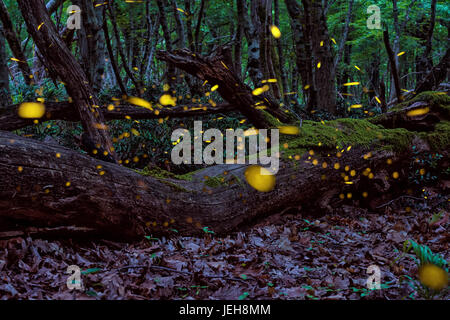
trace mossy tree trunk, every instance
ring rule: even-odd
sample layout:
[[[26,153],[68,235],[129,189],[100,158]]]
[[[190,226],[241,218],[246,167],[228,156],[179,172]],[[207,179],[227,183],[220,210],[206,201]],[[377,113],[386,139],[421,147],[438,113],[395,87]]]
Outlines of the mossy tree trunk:
[[[238,230],[270,215],[282,212],[324,212],[343,205],[347,202],[356,201],[359,206],[375,209],[395,196],[395,188],[404,186],[409,174],[413,144],[418,151],[432,148],[444,155],[448,165],[449,130],[440,130],[449,124],[449,100],[448,96],[427,93],[406,106],[382,117],[402,116],[414,109],[423,109],[425,102],[437,118],[422,118],[424,132],[410,131],[404,128],[387,129],[374,123],[384,123],[378,118],[368,120],[342,119],[320,123],[305,121],[299,136],[282,136],[281,147],[280,169],[276,176],[276,186],[272,192],[258,192],[247,185],[244,174],[247,165],[215,165],[182,177],[162,171],[146,176],[116,164],[103,162],[56,145],[42,143],[0,130],[0,229],[3,235],[30,233],[52,233],[71,232],[77,235],[107,237],[118,239],[140,238],[149,234],[155,235],[176,232],[183,235],[200,234],[208,230],[223,234]]]

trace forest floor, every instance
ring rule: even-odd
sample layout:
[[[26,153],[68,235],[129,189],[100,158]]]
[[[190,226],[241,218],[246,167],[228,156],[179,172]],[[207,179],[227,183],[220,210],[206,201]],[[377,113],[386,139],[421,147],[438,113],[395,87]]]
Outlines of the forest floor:
[[[405,240],[413,239],[419,244],[429,246],[434,253],[439,253],[448,261],[450,257],[449,246],[449,212],[440,208],[441,216],[432,223],[433,215],[437,202],[443,203],[441,193],[429,188],[426,200],[399,198],[383,208],[384,213],[372,213],[356,207],[342,206],[338,213],[312,217],[293,212],[276,215],[244,232],[239,232],[224,238],[207,232],[203,237],[146,238],[142,242],[129,244],[101,241],[82,243],[68,240],[14,239],[0,241],[0,299],[259,299],[424,299],[418,288],[417,266],[412,254],[402,254]],[[83,291],[69,291],[66,286],[68,265],[77,264],[82,270]],[[371,265],[377,265],[381,271],[381,290],[367,290],[366,283],[368,278],[367,269]],[[450,299],[450,292],[446,290],[434,299]]]

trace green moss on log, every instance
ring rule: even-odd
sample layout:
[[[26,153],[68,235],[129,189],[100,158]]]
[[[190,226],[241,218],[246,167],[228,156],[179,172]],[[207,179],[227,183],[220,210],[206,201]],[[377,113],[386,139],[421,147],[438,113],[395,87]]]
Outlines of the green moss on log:
[[[438,123],[437,123],[433,132],[428,133],[426,137],[431,148],[431,149],[436,151],[441,150],[448,150],[450,147],[450,121],[442,121]]]
[[[372,123],[366,120],[356,119],[338,119],[336,120],[322,122],[304,121],[299,135],[295,136],[288,136],[282,135],[280,139],[283,157],[287,157],[295,155],[300,155],[310,149],[318,150],[323,149],[327,150],[334,149],[342,149],[349,146],[361,146],[369,149],[373,148],[378,149],[387,149],[395,151],[401,151],[406,149],[410,146],[415,134],[405,129],[400,128],[396,129],[386,129],[381,126]]]

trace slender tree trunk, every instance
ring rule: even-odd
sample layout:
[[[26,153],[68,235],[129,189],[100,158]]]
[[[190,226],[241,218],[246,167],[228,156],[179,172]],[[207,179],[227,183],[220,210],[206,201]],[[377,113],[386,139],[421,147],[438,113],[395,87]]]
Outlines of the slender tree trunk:
[[[152,64],[153,57],[153,53],[157,44],[159,40],[159,32],[156,31],[159,29],[159,16],[158,14],[152,22],[150,11],[150,3],[148,0],[146,3],[146,17],[147,33],[145,37],[145,45],[144,54],[141,62],[140,71],[140,80],[142,87],[145,78],[148,73],[148,70],[151,70],[153,63]],[[151,79],[147,79],[148,81]]]
[[[237,24],[236,31],[234,37],[234,55],[235,69],[239,77],[242,78],[242,41],[244,30],[243,21],[239,18],[239,14],[238,12],[237,19]],[[239,0],[236,0],[236,3],[237,11],[239,11],[238,4]]]
[[[394,59],[396,66],[396,68],[398,72],[400,71],[399,58],[398,56],[400,43],[400,28],[399,24],[398,13],[397,0],[392,0],[393,6],[393,18],[395,35],[393,45],[393,49]],[[394,98],[395,94],[395,81],[392,77],[391,81],[390,98],[391,101]]]
[[[200,31],[202,20],[204,15],[205,5],[205,0],[201,0],[199,12],[195,30],[195,46],[196,50],[195,51],[200,53],[202,51],[200,50],[201,46],[199,40]]]
[[[304,23],[305,20],[304,13],[296,0],[285,0],[286,5],[291,19],[291,25],[295,47],[297,70],[300,74],[302,83],[303,96],[304,96],[307,104],[306,111],[311,111],[312,109],[317,107],[317,92],[316,88],[313,84],[313,74],[311,40]]]
[[[78,43],[80,48],[81,64],[95,93],[98,93],[101,89],[105,71],[105,39],[102,27],[103,27],[103,7],[95,5],[103,3],[103,1],[81,0],[77,0],[73,2],[81,8],[82,28],[77,31],[78,37]]]
[[[436,9],[436,5],[437,1],[436,0],[432,0],[431,3],[431,7],[430,20],[428,32],[425,46],[425,50],[422,59],[423,60],[427,70],[432,70],[430,69],[434,66],[433,65],[431,54],[432,46],[432,41],[435,24]]]
[[[3,33],[3,28],[0,22],[0,106],[5,106],[10,104],[11,102],[9,84],[9,71],[7,63],[6,48],[6,42]]]
[[[287,78],[285,68],[285,61],[281,38],[275,40],[276,46],[276,51],[278,55],[278,64],[279,68],[278,71],[279,77],[277,77],[281,79],[281,93],[283,97],[283,101],[287,104],[288,99],[286,99],[286,95],[283,94],[287,92],[288,88],[287,81]],[[280,15],[279,4],[279,0],[274,0],[274,24],[278,27],[280,27],[280,21],[279,17]]]
[[[250,19],[248,13],[247,0],[237,0],[237,7],[239,19],[242,21],[244,28],[244,32],[247,39],[248,49],[248,61],[247,68],[251,79],[255,87],[259,87],[263,79],[263,75],[261,71],[260,58],[260,47],[259,34],[262,32],[258,24],[259,20],[257,12],[257,1],[251,1],[251,15],[253,19]]]
[[[187,16],[186,19],[186,29],[188,44],[189,49],[193,52],[195,52],[195,43],[194,39],[192,22],[193,20],[193,15],[191,5],[191,1],[193,0],[185,0],[185,11]]]
[[[176,29],[178,37],[177,41],[177,45],[178,49],[182,49],[185,48],[186,44],[186,39],[185,30],[183,22],[180,17],[180,14],[177,8],[178,8],[176,1],[177,0],[169,0],[171,4],[176,24]]]
[[[111,44],[110,36],[109,35],[108,24],[106,18],[106,10],[105,8],[104,15],[104,21],[103,28],[107,50],[109,55],[109,60],[111,63],[116,80],[116,82],[118,85],[121,91],[122,95],[127,95],[127,92],[124,84],[120,75],[120,71],[118,67],[117,63]]]
[[[305,23],[307,32],[310,36],[312,46],[313,66],[313,82],[311,85],[317,90],[317,109],[326,111],[332,113],[336,113],[336,97],[335,78],[334,61],[331,53],[330,38],[328,34],[328,30],[325,16],[323,11],[322,4],[318,1],[306,0],[302,0],[305,12]]]
[[[272,18],[272,0],[260,0],[259,10],[259,14],[261,25],[262,34],[260,34],[261,50],[262,57],[261,58],[261,64],[263,67],[264,73],[263,77],[266,79],[274,79],[274,78],[278,80],[275,71],[274,63],[273,58],[273,51],[274,47],[273,42],[273,38],[271,35],[270,27],[273,23]],[[281,97],[278,81],[271,84],[271,91],[276,99],[280,99]]]
[[[344,51],[345,44],[348,39],[349,32],[350,28],[350,24],[352,19],[352,13],[354,0],[350,0],[348,5],[348,9],[346,17],[343,31],[341,40],[340,41],[337,53],[334,62],[334,69],[337,70],[338,65],[342,57],[342,55]]]
[[[398,72],[396,63],[395,62],[394,51],[393,53],[390,43],[389,36],[389,32],[387,29],[383,32],[383,36],[384,42],[389,60],[389,61],[391,68],[391,72],[393,79],[396,93],[398,101],[401,102],[403,99],[401,92],[401,91]]]
[[[127,75],[135,86],[136,90],[137,91],[139,95],[143,94],[143,91],[140,85],[140,84],[135,78],[127,63],[127,59],[121,45],[121,43],[119,31],[117,27],[116,16],[115,18],[114,4],[112,0],[108,5],[108,9],[110,14],[111,23],[113,27],[114,34],[116,41],[117,46],[117,50],[122,60],[122,65]]]
[[[172,51],[172,47],[171,38],[167,22],[166,14],[165,10],[166,4],[166,0],[156,0],[157,5],[159,10],[160,18],[160,24],[163,32],[163,36],[165,41],[165,47],[168,52]],[[174,66],[169,63],[167,65],[167,83],[172,87],[176,80],[176,74]]]
[[[7,8],[2,0],[0,0],[0,20],[3,26],[3,32],[19,68],[23,74],[24,80],[27,85],[31,85],[33,77],[25,56],[24,52],[22,50],[19,39],[18,39],[12,22]]]

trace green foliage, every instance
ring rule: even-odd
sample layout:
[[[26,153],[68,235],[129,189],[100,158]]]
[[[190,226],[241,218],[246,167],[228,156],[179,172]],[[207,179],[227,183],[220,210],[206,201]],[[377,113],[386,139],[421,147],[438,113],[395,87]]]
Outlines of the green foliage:
[[[419,244],[413,240],[406,240],[403,245],[403,249],[404,253],[408,253],[412,249],[415,255],[416,256],[412,258],[416,261],[418,267],[428,264],[433,264],[443,269],[448,272],[447,262],[441,255],[433,253],[429,247],[424,245]]]
[[[448,262],[439,254],[435,254],[428,246],[419,244],[413,240],[406,240],[403,245],[403,255],[408,254],[412,249],[414,256],[409,255],[416,263],[418,268],[419,268],[428,264],[432,264],[444,270],[448,273]],[[438,292],[425,286],[419,281],[415,280],[409,276],[405,275],[404,277],[407,279],[408,285],[416,291],[418,295],[426,299],[433,299],[437,295],[444,295],[448,288]]]

